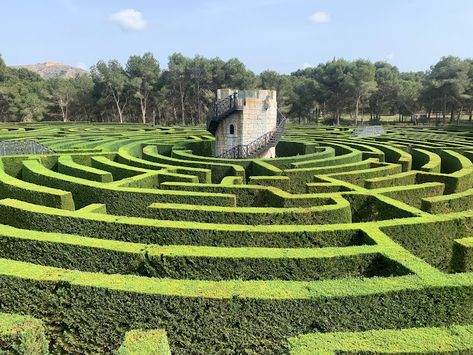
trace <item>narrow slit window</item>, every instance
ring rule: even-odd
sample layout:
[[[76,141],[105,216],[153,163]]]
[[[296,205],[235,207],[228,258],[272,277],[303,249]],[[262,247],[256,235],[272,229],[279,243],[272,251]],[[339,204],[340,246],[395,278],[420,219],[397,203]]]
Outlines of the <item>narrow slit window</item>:
[[[230,124],[229,129],[229,133],[230,135],[234,135],[235,133],[235,129],[233,124]]]

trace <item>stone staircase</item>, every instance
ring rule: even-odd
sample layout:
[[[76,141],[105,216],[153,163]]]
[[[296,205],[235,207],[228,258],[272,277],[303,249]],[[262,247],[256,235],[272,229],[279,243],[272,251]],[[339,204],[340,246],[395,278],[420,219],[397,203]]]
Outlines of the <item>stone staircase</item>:
[[[244,145],[239,145],[232,148],[217,156],[219,158],[242,159],[251,158],[255,158],[267,150],[277,145],[284,132],[284,129],[287,118],[278,110],[277,124],[275,130],[268,132],[248,144]]]
[[[236,91],[234,94],[220,100],[217,100],[212,106],[207,116],[207,130],[214,135],[217,129],[219,122],[230,115],[236,111],[242,111],[244,106],[243,100],[238,97],[238,93]]]

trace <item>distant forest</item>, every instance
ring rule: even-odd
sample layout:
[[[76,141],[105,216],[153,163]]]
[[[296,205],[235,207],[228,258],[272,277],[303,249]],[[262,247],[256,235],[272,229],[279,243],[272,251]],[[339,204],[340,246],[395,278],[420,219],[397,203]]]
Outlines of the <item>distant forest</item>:
[[[160,125],[196,125],[205,123],[207,113],[213,102],[218,88],[250,89],[257,88],[278,90],[278,107],[292,120],[307,123],[321,122],[331,124],[343,122],[356,123],[360,121],[379,122],[383,116],[394,116],[401,121],[431,120],[435,122],[455,122],[461,118],[471,120],[473,108],[473,60],[451,56],[443,57],[426,72],[400,72],[398,68],[386,62],[372,62],[365,60],[348,61],[343,59],[336,59],[320,65],[299,70],[290,74],[281,74],[271,70],[264,71],[258,75],[247,69],[241,61],[235,58],[225,61],[219,58],[208,58],[197,56],[190,58],[178,53],[171,55],[166,69],[161,69],[160,64],[150,52],[140,56],[132,55],[124,66],[114,59],[108,62],[100,61],[90,68],[90,72],[70,78],[57,77],[45,80],[35,73],[24,68],[8,68],[0,56],[0,122],[71,121],[139,123],[156,123]]]

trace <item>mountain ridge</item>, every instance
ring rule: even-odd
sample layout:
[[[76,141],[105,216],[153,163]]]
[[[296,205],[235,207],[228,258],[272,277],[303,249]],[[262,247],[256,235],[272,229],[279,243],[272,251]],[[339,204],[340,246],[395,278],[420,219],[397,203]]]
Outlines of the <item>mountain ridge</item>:
[[[38,74],[44,79],[49,79],[57,77],[68,78],[74,77],[78,74],[87,74],[88,71],[81,68],[76,67],[65,64],[59,62],[50,61],[41,63],[20,65],[12,65],[11,68],[25,68]]]

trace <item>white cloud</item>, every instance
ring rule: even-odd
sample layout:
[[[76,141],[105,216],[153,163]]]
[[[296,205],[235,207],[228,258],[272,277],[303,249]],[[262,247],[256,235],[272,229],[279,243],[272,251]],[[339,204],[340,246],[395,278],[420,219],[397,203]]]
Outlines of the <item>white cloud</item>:
[[[305,63],[301,65],[302,69],[305,69],[313,67],[313,65],[309,63]]]
[[[322,11],[318,11],[316,12],[310,16],[309,17],[310,20],[316,23],[327,23],[331,22],[331,16],[327,13]]]
[[[147,22],[144,18],[142,12],[132,9],[125,9],[111,15],[109,19],[119,25],[122,30],[129,31],[139,31],[144,30],[147,26]]]
[[[388,60],[392,60],[394,58],[394,54],[392,53],[390,53],[386,55],[386,59]]]

